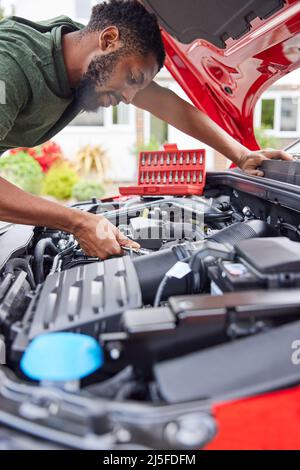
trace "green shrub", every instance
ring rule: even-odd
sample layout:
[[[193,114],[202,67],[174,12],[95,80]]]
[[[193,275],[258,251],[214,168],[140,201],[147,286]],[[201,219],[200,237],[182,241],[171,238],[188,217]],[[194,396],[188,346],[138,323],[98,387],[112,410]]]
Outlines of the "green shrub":
[[[134,153],[136,154],[137,158],[141,152],[146,152],[157,151],[161,148],[161,144],[158,141],[155,136],[151,136],[149,143],[136,146],[135,148],[134,146]]]
[[[267,128],[262,126],[261,128],[256,128],[255,131],[255,136],[261,148],[264,149],[270,148],[279,149],[281,145],[279,140],[274,136],[268,134],[268,130]]]
[[[54,164],[50,169],[46,175],[43,182],[43,194],[54,197],[59,200],[65,200],[71,197],[73,188],[78,181],[79,177],[75,170],[68,163],[64,162],[65,163]]]
[[[78,201],[86,201],[91,199],[94,197],[98,199],[100,199],[104,194],[104,190],[103,186],[95,181],[80,180],[73,188],[72,196]]]
[[[7,180],[24,190],[33,194],[40,194],[43,177],[43,173],[40,166],[33,157],[24,152],[20,152],[15,154],[11,154],[4,156],[0,159],[0,175]]]

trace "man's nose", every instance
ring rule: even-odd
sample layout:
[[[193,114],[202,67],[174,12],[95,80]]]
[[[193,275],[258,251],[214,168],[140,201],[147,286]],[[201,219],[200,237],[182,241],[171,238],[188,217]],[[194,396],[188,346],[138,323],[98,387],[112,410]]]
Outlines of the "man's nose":
[[[122,97],[122,101],[126,104],[130,104],[133,100],[137,92],[136,90],[132,89],[131,90],[127,90],[123,92]]]

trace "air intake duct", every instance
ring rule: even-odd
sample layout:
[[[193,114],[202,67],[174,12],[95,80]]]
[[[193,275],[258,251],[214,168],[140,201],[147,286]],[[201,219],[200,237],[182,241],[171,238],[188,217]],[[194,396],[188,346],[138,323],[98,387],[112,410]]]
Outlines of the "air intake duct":
[[[230,245],[233,247],[241,241],[248,239],[256,238],[275,237],[279,234],[269,225],[267,223],[260,220],[251,220],[246,222],[237,223],[219,231],[219,232],[209,237],[209,239],[218,243]]]
[[[141,287],[143,302],[145,304],[152,304],[159,286],[167,271],[179,261],[187,258],[197,251],[197,249],[201,249],[203,242],[188,243],[174,247],[170,249],[160,251],[148,256],[136,258],[134,261],[134,266],[136,270]],[[259,220],[250,220],[252,221],[237,223],[220,231],[207,239],[224,245],[231,246],[233,251],[236,244],[241,241],[246,239],[278,236],[277,232],[266,223]],[[195,286],[200,284],[194,282],[194,276],[192,273],[181,280],[171,278],[166,287],[163,298],[167,298],[173,295],[183,295],[196,293]]]

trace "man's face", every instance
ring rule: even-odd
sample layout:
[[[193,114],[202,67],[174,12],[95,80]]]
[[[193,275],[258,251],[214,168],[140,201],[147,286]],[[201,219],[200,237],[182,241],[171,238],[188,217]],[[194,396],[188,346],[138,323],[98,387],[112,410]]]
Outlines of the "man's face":
[[[158,72],[158,66],[154,56],[150,54],[146,57],[138,55],[125,55],[121,48],[116,51],[105,55],[96,56],[90,63],[76,90],[77,98],[81,108],[88,112],[97,111],[99,107],[117,106],[121,101],[127,104],[131,103],[137,93],[148,86]]]

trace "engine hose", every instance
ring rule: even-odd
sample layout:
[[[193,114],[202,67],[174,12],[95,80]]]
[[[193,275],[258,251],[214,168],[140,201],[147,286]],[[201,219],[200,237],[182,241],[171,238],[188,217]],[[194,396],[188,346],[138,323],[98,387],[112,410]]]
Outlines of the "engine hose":
[[[9,260],[6,264],[5,269],[5,273],[8,274],[14,274],[14,271],[19,268],[23,270],[27,273],[27,279],[30,285],[31,289],[35,289],[36,285],[34,279],[33,273],[31,268],[29,262],[22,258],[16,258]]]
[[[54,244],[51,238],[44,238],[39,241],[36,246],[34,252],[33,264],[33,268],[34,278],[37,284],[39,284],[43,282],[45,278],[44,267],[44,257],[46,253],[55,256],[57,255],[59,250]]]
[[[146,304],[152,304],[159,286],[163,279],[167,271],[179,261],[190,256],[200,250],[203,242],[195,242],[176,246],[171,249],[160,251],[150,255],[137,258],[133,260],[134,267],[137,273],[141,288],[143,301]],[[279,235],[266,223],[259,220],[252,220],[245,222],[240,222],[221,230],[206,239],[231,247],[233,253],[235,244],[245,239],[266,237]],[[207,280],[205,266],[201,258],[195,260],[192,273],[180,280],[171,278],[165,286],[163,300],[173,295],[184,295],[188,294],[199,293],[203,290]],[[199,269],[195,270],[196,262]]]
[[[204,221],[205,223],[217,221],[218,222],[223,221],[227,221],[232,219],[234,213],[231,209],[231,211],[222,212],[218,213],[208,213],[204,214]]]

